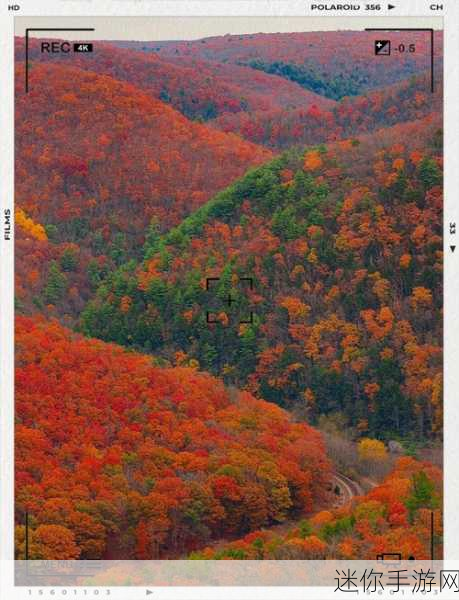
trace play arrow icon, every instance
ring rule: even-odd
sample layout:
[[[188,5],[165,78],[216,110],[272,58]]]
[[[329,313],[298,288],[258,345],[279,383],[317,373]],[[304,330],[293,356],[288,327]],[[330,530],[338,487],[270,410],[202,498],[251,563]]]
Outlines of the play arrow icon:
[[[456,247],[455,245],[451,245],[450,248],[453,253],[454,253],[454,252],[456,248]]]
[[[396,8],[394,5],[390,4],[388,4],[388,10],[390,10]]]

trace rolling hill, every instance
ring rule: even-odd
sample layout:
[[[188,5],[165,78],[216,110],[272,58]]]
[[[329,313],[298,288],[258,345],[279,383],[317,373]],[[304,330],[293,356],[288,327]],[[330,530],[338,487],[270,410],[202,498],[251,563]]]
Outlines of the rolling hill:
[[[173,362],[177,351],[183,360],[198,360],[201,367],[280,405],[295,409],[312,421],[317,415],[341,411],[358,430],[380,436],[403,435],[437,436],[441,427],[441,334],[442,232],[441,220],[442,144],[438,118],[430,117],[425,120],[393,127],[372,135],[300,151],[291,150],[253,171],[217,196],[163,237],[151,230],[142,264],[126,264],[106,280],[82,315],[82,329],[89,335],[158,353]],[[209,294],[207,279],[217,277]],[[250,277],[253,289],[242,281]]]
[[[399,459],[393,470],[385,480],[364,496],[354,499],[352,503],[334,510],[321,511],[291,527],[285,532],[279,532],[275,529],[252,532],[241,539],[215,548],[210,547],[191,555],[193,559],[232,560],[321,560],[333,558],[340,560],[374,560],[379,553],[399,553],[404,561],[413,556],[418,560],[429,560],[431,556],[431,538],[430,529],[432,511],[434,518],[434,556],[437,560],[442,554],[441,539],[443,527],[441,510],[442,494],[442,471],[430,464],[405,457]]]
[[[30,92],[24,93],[24,39],[16,38],[16,196],[15,201],[16,357],[16,557],[25,558],[25,512],[30,516],[29,559],[153,559],[196,558],[273,559],[364,558],[389,548],[425,557],[429,548],[427,517],[434,511],[437,549],[441,555],[441,471],[430,464],[402,456],[387,479],[380,481],[395,461],[387,447],[429,458],[440,452],[442,431],[442,290],[443,248],[442,34],[435,32],[435,93],[430,93],[430,50],[428,33],[393,33],[391,57],[375,57],[373,32],[345,31],[225,36],[180,42],[95,42],[93,54],[42,55],[38,40],[30,39]],[[342,473],[351,478],[374,477],[372,491],[338,508],[333,487]]]
[[[321,102],[306,108],[297,108],[286,111],[282,109],[233,113],[226,113],[209,122],[213,126],[224,131],[235,133],[248,140],[268,147],[276,151],[296,146],[315,144],[343,139],[365,133],[424,118],[433,112],[440,112],[443,98],[442,89],[443,77],[439,76],[434,94],[430,90],[430,76],[424,73],[402,81],[359,96],[344,98],[333,106],[329,108]]]
[[[60,304],[60,314],[75,317],[90,295],[93,281],[99,281],[104,272],[140,253],[150,221],[155,218],[164,232],[248,170],[250,166],[263,163],[273,157],[270,151],[243,140],[236,135],[219,132],[187,119],[173,108],[130,85],[107,76],[64,65],[31,62],[30,93],[24,94],[23,67],[17,67],[16,94],[16,205],[24,211],[26,218],[43,226],[50,244],[73,244],[73,265],[66,269],[69,273],[53,276],[51,264],[40,266],[45,272],[36,279],[27,296],[27,283],[20,281],[22,305],[30,310],[33,302],[40,310],[66,299],[65,305]],[[44,292],[50,280],[60,277],[60,290],[54,299]],[[35,258],[24,256],[24,261],[41,262],[39,244],[31,240],[37,253]],[[16,247],[19,263],[24,245],[20,242]],[[50,253],[61,254],[56,248],[47,247]],[[68,277],[68,286],[61,277]],[[77,278],[71,274],[78,270]],[[67,293],[72,288],[73,297]]]
[[[170,105],[189,119],[207,121],[227,113],[250,112],[257,110],[307,108],[320,102],[326,109],[332,107],[334,102],[305,89],[297,83],[244,66],[232,64],[224,64],[203,59],[183,57],[178,61],[125,48],[118,48],[110,43],[96,41],[94,53],[82,55],[60,53],[56,54],[42,53],[40,49],[41,40],[31,38],[29,42],[29,57],[32,62],[62,65],[106,75],[133,85],[147,94]],[[19,64],[25,60],[24,38],[15,38],[16,59]]]
[[[143,232],[153,215],[159,218],[164,228],[170,227],[205,201],[218,190],[245,172],[250,165],[259,164],[270,158],[270,152],[243,141],[236,136],[216,132],[199,123],[192,123],[171,107],[142,93],[135,87],[102,75],[65,66],[36,63],[31,70],[31,92],[26,95],[23,91],[22,67],[17,71],[17,181],[16,194],[18,203],[31,217],[47,223],[68,223],[80,219],[90,221],[92,232],[102,227],[101,215],[110,212],[112,223],[118,225],[119,230]],[[30,144],[28,134],[33,134],[34,143]]]
[[[225,388],[222,382],[193,368],[168,369],[156,367],[152,359],[97,340],[84,339],[53,321],[16,317],[16,473],[17,557],[24,557],[24,512],[29,511],[31,559],[171,558],[218,537],[239,535],[264,525],[281,522],[293,515],[307,514],[326,497],[330,471],[321,435],[306,424],[294,423],[286,412],[245,392]]]
[[[379,35],[369,31],[321,31],[315,32],[264,33],[241,35],[228,35],[189,41],[178,41],[146,43],[142,42],[118,42],[119,46],[139,49],[145,52],[153,52],[162,58],[179,61],[185,58],[203,59],[229,64],[244,65],[300,83],[306,89],[335,100],[351,95],[356,95],[400,81],[430,68],[430,32],[390,32],[390,37],[394,50],[390,56],[375,56],[375,41]],[[443,40],[442,31],[436,31],[434,38],[434,51],[437,68],[441,68]],[[414,52],[410,51],[410,44],[414,44]]]

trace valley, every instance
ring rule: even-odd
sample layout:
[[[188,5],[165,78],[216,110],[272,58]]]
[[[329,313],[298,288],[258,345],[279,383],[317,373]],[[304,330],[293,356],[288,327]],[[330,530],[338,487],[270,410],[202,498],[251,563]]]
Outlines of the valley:
[[[25,514],[29,520],[31,559],[277,559],[370,558],[382,550],[429,558],[430,514],[435,514],[437,556],[442,553],[442,469],[435,457],[442,451],[442,327],[443,239],[442,34],[435,32],[436,89],[431,94],[425,38],[415,34],[416,56],[377,62],[369,31],[237,34],[177,42],[100,40],[91,56],[42,55],[38,39],[30,39],[30,92],[24,93],[24,39],[16,38],[16,184],[15,195],[16,355],[16,557],[25,558]]]

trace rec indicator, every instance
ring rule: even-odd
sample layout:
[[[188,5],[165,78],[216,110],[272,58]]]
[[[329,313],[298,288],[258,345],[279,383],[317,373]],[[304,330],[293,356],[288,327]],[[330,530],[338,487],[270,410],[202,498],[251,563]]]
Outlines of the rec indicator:
[[[74,43],[73,47],[73,51],[75,52],[88,53],[93,51],[93,44],[91,43]]]
[[[73,44],[73,46],[68,42],[55,41],[51,42],[47,41],[41,43],[41,53],[50,53],[54,54],[61,53],[70,53],[71,51],[81,53],[86,53],[93,52],[93,43],[84,43],[78,42]]]

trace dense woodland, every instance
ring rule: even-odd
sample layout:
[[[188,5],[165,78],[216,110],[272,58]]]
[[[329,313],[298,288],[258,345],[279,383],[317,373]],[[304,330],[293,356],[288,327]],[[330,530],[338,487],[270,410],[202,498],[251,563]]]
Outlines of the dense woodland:
[[[30,514],[30,558],[370,558],[383,548],[427,558],[430,510],[435,512],[437,553],[441,554],[441,469],[424,460],[426,451],[442,444],[442,36],[435,33],[435,93],[430,93],[430,42],[426,33],[394,33],[393,44],[415,44],[415,51],[375,58],[370,32],[319,32],[231,36],[179,42],[96,42],[93,54],[41,54],[39,40],[31,39],[29,93],[24,92],[24,39],[17,38],[16,97],[16,472],[17,558],[25,558],[25,513]],[[371,491],[335,509],[331,474],[340,469],[357,478],[362,471],[336,462],[323,424],[339,423],[347,444],[369,448],[360,457],[363,466],[371,464]],[[390,440],[411,455],[392,460],[386,451]]]
[[[319,511],[309,519],[303,519],[295,526],[282,533],[266,529],[252,532],[240,539],[214,548],[210,547],[190,555],[192,559],[237,560],[322,560],[331,557],[340,560],[372,560],[376,555],[384,553],[400,553],[406,559],[413,555],[418,560],[429,560],[431,556],[431,513],[434,517],[434,557],[442,556],[442,526],[441,509],[442,471],[428,463],[421,463],[409,457],[399,459],[392,473],[375,489],[343,507],[331,510]]]
[[[360,431],[377,435],[434,435],[441,427],[441,296],[435,293],[442,281],[441,222],[441,141],[438,137],[438,124],[429,120],[421,128],[426,138],[405,144],[395,140],[414,139],[412,125],[396,127],[381,135],[309,149],[306,153],[292,151],[255,170],[216,197],[165,236],[159,238],[153,222],[145,246],[145,260],[138,266],[132,261],[108,277],[82,315],[82,327],[86,334],[165,355],[171,361],[197,360],[202,368],[223,376],[228,383],[245,386],[262,397],[289,408],[303,407],[309,418],[341,410]],[[253,278],[253,290],[245,290],[239,278],[249,275]],[[210,294],[206,289],[207,277],[221,277]],[[206,307],[215,314],[216,323],[206,327]],[[253,324],[240,324],[246,317],[253,310]],[[229,293],[236,303],[229,308],[225,300]]]
[[[38,40],[31,39],[29,43],[29,55],[33,61],[58,63],[93,71],[134,85],[149,95],[170,105],[191,120],[210,121],[221,115],[243,112],[250,113],[258,110],[307,108],[315,103],[320,103],[325,109],[334,106],[335,102],[313,93],[293,82],[281,77],[274,77],[246,66],[210,61],[203,59],[190,61],[182,59],[173,63],[156,55],[118,49],[109,43],[98,43],[94,53],[86,56],[76,56],[63,53],[54,56],[40,52],[40,44]],[[18,60],[24,60],[24,43],[22,39],[16,39],[16,51]]]
[[[168,369],[156,367],[153,359],[95,340],[87,340],[55,323],[18,316],[16,331],[16,400],[18,420],[16,430],[17,449],[16,464],[18,520],[22,522],[26,509],[33,515],[34,538],[37,542],[35,558],[47,558],[59,547],[64,554],[60,558],[92,558],[111,557],[157,558],[179,552],[218,536],[243,533],[260,526],[283,521],[290,515],[310,512],[319,499],[325,497],[330,470],[320,434],[305,423],[293,423],[287,413],[274,404],[255,399],[250,393],[225,387],[222,382],[191,367]]]

